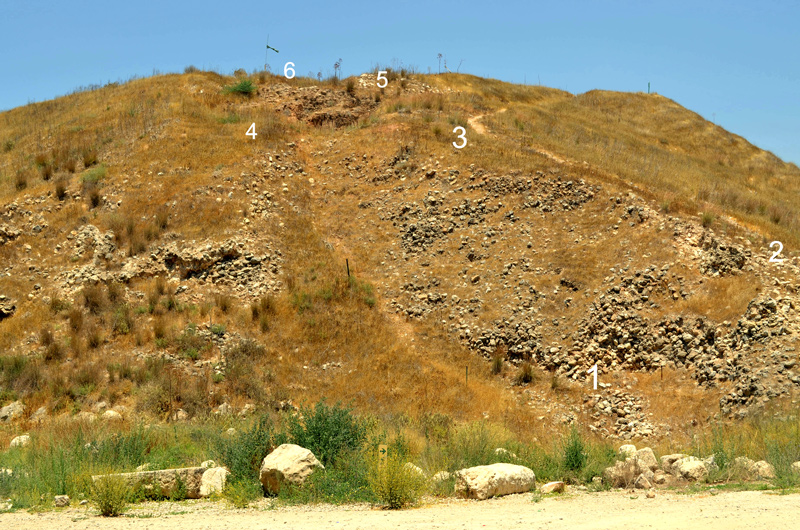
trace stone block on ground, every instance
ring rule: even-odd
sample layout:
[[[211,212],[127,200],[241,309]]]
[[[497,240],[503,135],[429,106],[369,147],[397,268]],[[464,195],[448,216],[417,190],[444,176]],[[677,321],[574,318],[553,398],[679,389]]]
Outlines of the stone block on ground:
[[[279,492],[283,484],[288,483],[295,485],[302,485],[309,476],[317,469],[324,469],[324,467],[310,450],[304,448],[294,444],[282,444],[264,458],[260,471],[260,481],[265,491],[274,494]]]
[[[523,493],[531,491],[535,485],[535,475],[533,471],[525,466],[503,463],[498,463],[490,465],[479,466],[463,469],[456,472],[455,492],[466,498],[482,500],[492,497],[518,493]]]
[[[140,489],[147,495],[166,497],[172,497],[178,492],[179,484],[184,484],[186,498],[193,499],[201,498],[200,489],[203,474],[207,469],[200,467],[190,467],[188,468],[180,468],[149,471],[141,471],[116,474],[124,480],[129,487],[135,490]],[[92,476],[92,481],[96,482],[105,475]]]
[[[562,481],[552,481],[554,482],[549,482],[541,486],[540,491],[542,494],[553,493],[564,493],[566,490],[566,484]]]

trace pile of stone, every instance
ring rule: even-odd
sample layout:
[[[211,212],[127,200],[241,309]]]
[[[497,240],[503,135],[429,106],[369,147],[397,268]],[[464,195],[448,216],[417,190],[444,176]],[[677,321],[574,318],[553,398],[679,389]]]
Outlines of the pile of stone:
[[[655,425],[648,421],[647,416],[642,398],[620,390],[616,390],[608,394],[588,394],[584,396],[584,405],[589,408],[591,417],[595,423],[589,427],[594,431],[599,431],[606,436],[611,436],[628,440],[637,437],[647,437],[656,434],[657,430]]]
[[[659,486],[678,485],[687,482],[703,481],[712,472],[720,471],[713,456],[703,459],[684,454],[674,454],[661,456],[659,463],[650,447],[637,450],[634,445],[624,445],[619,448],[618,455],[621,459],[613,466],[606,468],[603,474],[603,481],[613,487],[647,489]],[[756,462],[746,457],[738,457],[730,465],[731,475],[747,480],[771,480],[775,478],[775,471],[772,465],[765,461]]]
[[[116,249],[115,238],[114,233],[110,230],[103,234],[98,228],[90,224],[82,226],[80,229],[71,231],[67,237],[68,241],[74,241],[74,250],[71,257],[75,260],[83,258],[87,254],[95,259],[96,264],[99,259],[112,260]]]

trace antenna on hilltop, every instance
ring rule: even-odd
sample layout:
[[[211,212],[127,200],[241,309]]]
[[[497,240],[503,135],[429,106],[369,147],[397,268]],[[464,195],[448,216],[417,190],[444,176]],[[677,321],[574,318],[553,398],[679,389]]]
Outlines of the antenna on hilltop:
[[[268,64],[268,60],[267,59],[269,50],[272,50],[279,54],[279,51],[275,48],[270,46],[269,43],[269,34],[268,36],[265,54],[265,66],[264,70],[267,71],[269,70]]]

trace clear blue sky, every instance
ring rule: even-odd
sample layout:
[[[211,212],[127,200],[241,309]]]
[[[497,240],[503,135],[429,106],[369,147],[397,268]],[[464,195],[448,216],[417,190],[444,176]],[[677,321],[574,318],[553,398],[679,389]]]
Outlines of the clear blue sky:
[[[241,66],[249,71],[263,66],[266,37],[281,53],[270,60],[273,71],[282,71],[285,61],[295,61],[299,75],[321,71],[330,76],[335,60],[342,58],[344,75],[363,72],[378,63],[413,66],[424,72],[437,69],[437,52],[444,54],[452,71],[463,61],[460,71],[508,81],[538,83],[579,93],[594,89],[646,91],[648,81],[655,90],[787,160],[800,164],[800,2],[684,1],[547,2],[445,1],[271,2],[171,1],[0,1],[0,70],[4,79],[0,91],[0,110],[65,94],[80,86],[127,79],[134,75],[180,71],[189,64],[229,73]]]

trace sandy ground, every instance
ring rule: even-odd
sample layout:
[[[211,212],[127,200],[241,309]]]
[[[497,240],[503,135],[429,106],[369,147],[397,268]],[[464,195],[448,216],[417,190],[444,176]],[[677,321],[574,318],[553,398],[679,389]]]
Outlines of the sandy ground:
[[[224,502],[188,501],[181,503],[154,503],[138,506],[120,518],[101,518],[95,509],[84,507],[39,513],[23,512],[0,514],[0,527],[4,530],[102,529],[195,530],[250,530],[283,529],[287,530],[358,529],[471,529],[496,528],[504,530],[527,529],[705,529],[773,529],[796,528],[800,526],[800,494],[781,495],[768,492],[730,492],[687,495],[660,492],[654,499],[647,499],[643,493],[614,492],[569,494],[559,497],[548,497],[533,503],[531,495],[515,495],[486,501],[434,500],[412,509],[391,511],[365,506],[338,506],[322,505],[270,508],[267,504],[245,510],[230,509]]]

